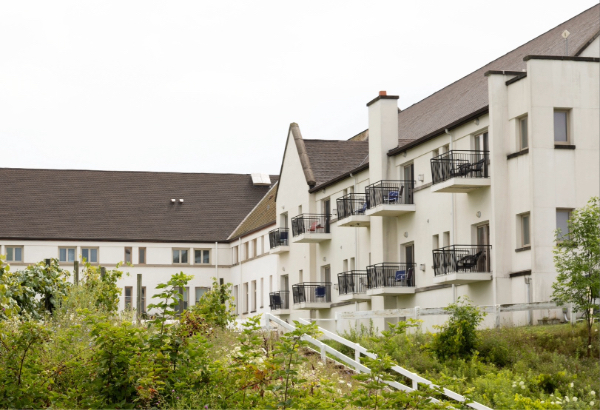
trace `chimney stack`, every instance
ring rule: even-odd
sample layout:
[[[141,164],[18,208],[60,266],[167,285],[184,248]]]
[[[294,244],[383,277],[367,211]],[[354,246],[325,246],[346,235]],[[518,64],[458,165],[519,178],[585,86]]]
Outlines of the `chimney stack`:
[[[391,171],[388,167],[388,161],[387,152],[392,149],[398,146],[398,96],[388,95],[386,91],[380,91],[378,96],[367,104],[369,114],[369,171],[371,184],[380,180],[393,179],[397,179],[398,175],[392,175]]]

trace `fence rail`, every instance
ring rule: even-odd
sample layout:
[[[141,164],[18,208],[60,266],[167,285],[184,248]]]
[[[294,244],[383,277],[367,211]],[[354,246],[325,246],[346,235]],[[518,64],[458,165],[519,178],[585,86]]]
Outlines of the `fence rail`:
[[[316,351],[320,351],[322,361],[326,362],[327,358],[327,354],[329,354],[360,373],[371,373],[370,369],[360,363],[360,354],[377,360],[377,355],[369,351],[365,348],[319,326],[319,330],[325,338],[334,340],[350,348],[355,351],[355,358],[354,360],[326,344],[307,335],[303,335],[303,340],[305,340],[314,346]],[[435,387],[432,382],[410,371],[399,366],[393,366],[392,370],[411,380],[412,384],[412,388],[404,384],[393,381],[382,381],[390,386],[403,391],[410,392],[418,389],[419,383]],[[296,327],[266,312],[264,315],[266,329],[270,328],[270,322],[274,322],[283,328],[289,331],[294,331]],[[460,402],[466,402],[465,397],[448,389],[443,388],[444,396]],[[477,402],[470,402],[465,405],[477,410],[493,410],[488,407]],[[311,323],[304,319],[299,319],[299,323],[306,324]],[[439,402],[437,399],[431,398],[432,402]]]
[[[272,249],[281,246],[289,246],[289,228],[278,228],[270,231],[269,232],[270,249]]]
[[[269,300],[270,302],[269,307],[273,310],[285,310],[290,309],[289,298],[289,291],[276,291],[269,293]]]
[[[453,150],[435,157],[430,160],[432,175],[432,183],[434,184],[443,182],[449,179],[457,177],[464,178],[489,178],[489,151],[457,150]]]
[[[303,303],[331,303],[331,282],[305,282],[297,284],[292,285],[293,299],[294,304]]]
[[[294,237],[304,234],[325,233],[330,233],[330,222],[331,216],[326,214],[301,214],[291,219],[292,227],[292,232]]]
[[[491,272],[490,258],[491,252],[491,245],[452,245],[442,248],[433,250],[434,276],[444,275],[455,272]]]
[[[365,192],[367,196],[367,205],[369,209],[385,204],[414,204],[413,199],[414,181],[408,180],[382,180],[370,185],[365,188]]]
[[[355,270],[351,271],[345,272],[338,274],[338,285],[339,295],[343,295],[357,293],[366,293],[368,286],[367,271]]]
[[[381,263],[367,266],[368,289],[387,287],[415,287],[415,281],[414,275],[415,269],[415,263]]]
[[[344,196],[336,200],[338,220],[351,216],[356,215],[365,215],[366,210],[368,207],[368,196],[364,193],[352,193]]]

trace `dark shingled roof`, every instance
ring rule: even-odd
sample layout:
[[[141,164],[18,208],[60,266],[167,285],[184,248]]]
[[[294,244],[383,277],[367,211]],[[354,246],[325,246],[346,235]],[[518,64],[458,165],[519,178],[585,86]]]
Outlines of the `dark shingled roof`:
[[[368,141],[338,140],[306,140],[305,138],[304,143],[316,181],[316,187],[340,175],[348,172],[367,162],[368,162]]]
[[[569,54],[573,56],[600,30],[600,5],[596,5],[580,14],[497,59],[415,104],[403,110],[398,114],[399,128],[399,146],[405,145],[402,140],[412,140],[426,136],[445,127],[453,122],[487,106],[488,102],[487,78],[483,74],[490,70],[521,71],[527,68],[523,58],[528,55],[564,55],[565,45],[561,33],[565,30],[570,31],[569,42]]]
[[[270,190],[270,186],[254,186],[249,174],[228,174],[62,170],[20,169],[0,168],[0,238],[7,239],[86,240],[112,241],[193,242],[226,241],[230,234],[265,195]],[[275,182],[279,178],[271,175],[271,181]],[[178,201],[181,197],[185,200],[181,205]],[[178,199],[176,203],[171,203],[172,198]]]
[[[275,200],[276,192],[276,184],[274,184],[264,197],[244,219],[229,237],[229,239],[235,239],[271,224],[275,224],[276,220],[276,204]]]

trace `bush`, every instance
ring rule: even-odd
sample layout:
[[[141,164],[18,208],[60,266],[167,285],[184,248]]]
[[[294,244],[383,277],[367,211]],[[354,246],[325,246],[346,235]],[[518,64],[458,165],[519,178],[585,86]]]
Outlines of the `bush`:
[[[456,303],[451,304],[444,309],[451,314],[450,318],[445,325],[436,327],[441,331],[435,334],[431,346],[436,355],[442,360],[452,358],[464,358],[469,357],[476,351],[479,340],[479,336],[476,330],[478,326],[483,320],[485,313],[481,312],[476,306],[471,305],[469,298],[458,298]]]

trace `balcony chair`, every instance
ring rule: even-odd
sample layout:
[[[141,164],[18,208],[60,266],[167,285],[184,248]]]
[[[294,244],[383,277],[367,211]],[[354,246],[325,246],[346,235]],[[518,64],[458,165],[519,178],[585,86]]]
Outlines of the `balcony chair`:
[[[401,282],[406,280],[406,271],[404,270],[397,270],[395,274],[395,281],[397,282]]]
[[[457,262],[457,270],[463,270],[465,271],[470,270],[476,266],[477,266],[478,261],[481,256],[483,253],[483,251],[480,251],[473,255],[467,255],[460,258]]]
[[[323,227],[318,221],[313,221],[315,222],[312,222],[309,228],[309,232],[315,233],[320,232],[322,232],[324,228]]]
[[[287,246],[288,240],[288,232],[280,232],[279,245]]]
[[[271,300],[270,307],[272,310],[281,309],[282,305],[282,303],[280,295],[276,294],[275,295],[271,295],[270,298]]]
[[[325,298],[326,296],[326,287],[324,286],[317,286],[315,289],[315,298],[319,299],[320,298]]]
[[[367,208],[367,204],[366,202],[362,204],[361,208],[357,210],[355,214],[358,215],[364,215],[365,212]]]
[[[387,196],[384,196],[384,203],[393,204],[398,204],[403,193],[404,186],[402,184],[399,191],[389,191]]]

